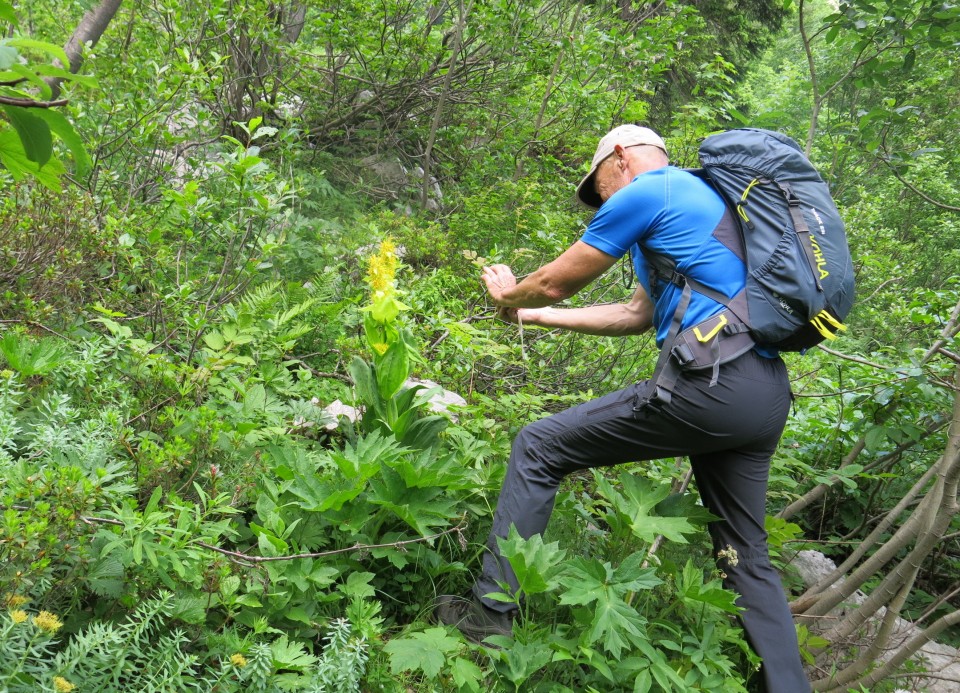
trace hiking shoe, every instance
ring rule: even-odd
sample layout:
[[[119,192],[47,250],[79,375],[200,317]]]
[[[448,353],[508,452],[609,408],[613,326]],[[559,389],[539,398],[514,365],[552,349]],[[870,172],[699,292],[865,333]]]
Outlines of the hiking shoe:
[[[493,635],[512,636],[512,626],[515,612],[498,612],[486,607],[473,594],[466,596],[442,595],[437,598],[434,616],[438,623],[456,627],[469,641],[480,644],[486,637]]]

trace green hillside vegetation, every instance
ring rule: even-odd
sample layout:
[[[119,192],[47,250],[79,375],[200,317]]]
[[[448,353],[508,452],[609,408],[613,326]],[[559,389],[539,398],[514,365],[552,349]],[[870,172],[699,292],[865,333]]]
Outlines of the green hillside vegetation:
[[[712,132],[742,126],[776,129],[798,140],[829,183],[848,228],[859,297],[843,337],[787,359],[796,401],[771,472],[768,527],[815,690],[884,692],[921,685],[925,665],[914,656],[928,639],[960,646],[960,520],[960,176],[960,6],[904,0],[817,2],[421,0],[0,1],[0,390],[0,690],[16,692],[243,691],[757,691],[759,663],[736,620],[735,594],[723,589],[685,459],[671,459],[576,475],[564,482],[547,536],[503,543],[527,597],[513,637],[479,647],[429,620],[436,595],[464,591],[477,571],[513,435],[526,423],[649,375],[657,358],[653,338],[599,338],[502,323],[482,292],[481,266],[498,261],[528,273],[579,239],[590,217],[572,195],[603,132],[622,122],[644,123],[664,135],[674,164],[695,167],[698,141]],[[626,261],[568,303],[625,301],[636,286]],[[839,567],[814,586],[805,586],[791,563],[802,549],[823,552]],[[431,402],[444,389],[466,401],[438,412]],[[923,629],[908,639],[893,637],[899,618]]]

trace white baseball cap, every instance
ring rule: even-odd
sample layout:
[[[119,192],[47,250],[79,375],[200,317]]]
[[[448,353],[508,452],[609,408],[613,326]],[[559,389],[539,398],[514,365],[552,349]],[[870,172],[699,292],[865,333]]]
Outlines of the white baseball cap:
[[[641,145],[648,145],[658,147],[666,153],[666,147],[661,137],[651,129],[631,124],[616,127],[605,135],[600,141],[593,159],[589,173],[584,177],[578,186],[576,192],[578,199],[587,206],[595,209],[600,207],[602,201],[595,189],[594,178],[599,165],[614,152],[616,144],[625,147]]]

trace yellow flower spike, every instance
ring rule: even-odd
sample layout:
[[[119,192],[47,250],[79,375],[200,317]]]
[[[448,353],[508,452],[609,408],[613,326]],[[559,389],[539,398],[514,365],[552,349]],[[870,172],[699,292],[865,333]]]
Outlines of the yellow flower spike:
[[[32,620],[35,626],[42,631],[51,635],[55,634],[63,625],[56,615],[47,611],[40,611]]]
[[[376,254],[370,257],[368,261],[367,281],[376,294],[392,294],[395,289],[395,277],[399,264],[396,254],[396,247],[392,239],[388,238],[381,242],[379,250]]]
[[[230,656],[230,660],[233,665],[239,668],[241,668],[247,665],[247,660],[242,654],[236,653]]]
[[[20,609],[17,609],[10,612],[10,616],[15,624],[21,624],[28,619],[28,614],[24,611]]]
[[[77,686],[61,676],[54,677],[54,686],[58,693],[69,693],[77,688]]]

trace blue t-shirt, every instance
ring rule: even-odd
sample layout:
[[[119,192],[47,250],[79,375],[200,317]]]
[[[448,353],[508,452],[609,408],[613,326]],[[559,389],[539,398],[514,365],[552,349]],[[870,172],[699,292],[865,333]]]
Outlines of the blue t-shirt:
[[[745,286],[746,272],[745,264],[733,251],[718,240],[713,234],[727,210],[723,200],[705,181],[687,171],[669,166],[638,175],[633,181],[610,197],[599,209],[580,240],[616,258],[631,252],[635,273],[642,286],[652,296],[648,265],[639,246],[673,259],[679,272],[728,297],[732,297]],[[662,293],[656,298],[653,320],[658,347],[666,338],[683,290],[671,283],[661,283]],[[721,312],[725,306],[693,290],[682,324],[684,329]]]

